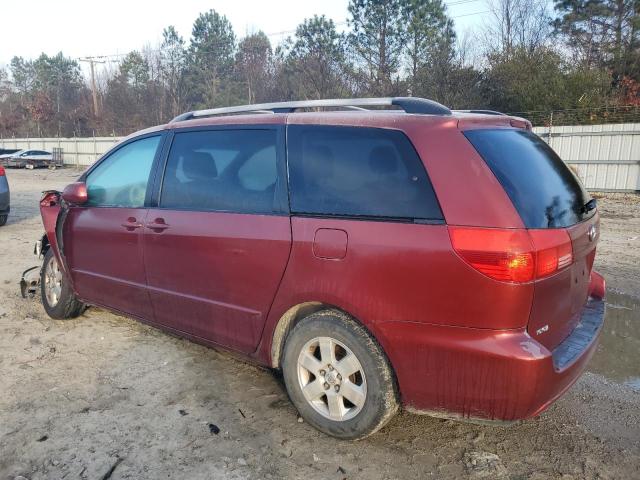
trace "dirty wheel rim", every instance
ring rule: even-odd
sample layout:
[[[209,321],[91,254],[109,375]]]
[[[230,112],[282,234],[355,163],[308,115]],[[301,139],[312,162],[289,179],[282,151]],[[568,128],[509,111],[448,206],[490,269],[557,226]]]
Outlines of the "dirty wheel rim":
[[[297,371],[300,387],[307,402],[319,413],[326,418],[336,421],[345,421],[355,417],[362,409],[366,401],[367,387],[364,371],[360,362],[354,353],[345,345],[337,340],[330,337],[316,337],[306,343],[299,354]]]
[[[45,294],[47,301],[51,307],[55,307],[60,299],[62,288],[62,273],[59,268],[55,257],[51,257],[50,261],[47,263],[45,273]]]

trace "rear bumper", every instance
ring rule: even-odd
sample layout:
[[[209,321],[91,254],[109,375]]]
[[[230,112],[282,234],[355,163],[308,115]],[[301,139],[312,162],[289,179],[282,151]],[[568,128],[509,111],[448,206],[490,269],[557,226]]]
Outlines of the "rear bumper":
[[[25,160],[15,159],[6,159],[4,162],[4,166],[8,167],[19,168],[23,168],[25,167],[27,163]]]
[[[379,325],[381,342],[388,354],[396,372],[403,404],[409,410],[441,416],[483,420],[513,421],[536,416],[567,391],[580,376],[596,349],[603,322],[605,309],[604,300],[592,296],[585,307],[581,321],[569,337],[552,352],[533,339],[524,329],[502,331],[438,326],[407,322],[387,322]]]

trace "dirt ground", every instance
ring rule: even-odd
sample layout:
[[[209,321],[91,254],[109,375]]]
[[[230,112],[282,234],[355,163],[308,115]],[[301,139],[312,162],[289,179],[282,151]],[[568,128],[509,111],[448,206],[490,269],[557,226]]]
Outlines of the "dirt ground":
[[[38,299],[21,299],[17,283],[23,270],[37,264],[32,245],[42,232],[37,203],[42,190],[62,187],[78,175],[78,171],[8,170],[12,194],[12,212],[8,225],[0,229],[0,479],[116,479],[205,478],[209,479],[282,478],[305,479],[488,478],[521,479],[640,479],[640,199],[630,194],[598,198],[602,218],[602,235],[596,267],[607,276],[610,293],[604,339],[588,371],[568,393],[539,418],[507,427],[473,425],[402,413],[380,432],[360,442],[338,441],[320,434],[297,417],[280,380],[273,372],[245,364],[225,354],[173,337],[135,321],[93,308],[74,321],[53,321],[47,317]]]

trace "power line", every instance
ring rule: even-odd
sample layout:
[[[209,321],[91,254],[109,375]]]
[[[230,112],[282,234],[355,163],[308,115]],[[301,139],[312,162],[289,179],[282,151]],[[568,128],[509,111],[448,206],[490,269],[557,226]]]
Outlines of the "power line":
[[[445,5],[448,6],[453,6],[471,3],[473,3],[481,0],[457,0],[447,3],[445,1]]]
[[[454,18],[459,18],[471,16],[480,15],[488,13],[490,13],[489,9],[484,11],[474,12],[470,13],[453,16],[451,18],[456,19]]]

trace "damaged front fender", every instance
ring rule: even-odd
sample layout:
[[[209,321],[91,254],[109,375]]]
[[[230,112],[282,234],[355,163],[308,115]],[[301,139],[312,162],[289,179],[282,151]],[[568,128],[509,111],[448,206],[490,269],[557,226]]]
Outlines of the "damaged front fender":
[[[66,260],[64,257],[63,240],[62,234],[64,222],[66,218],[68,210],[68,206],[63,200],[60,192],[55,190],[43,191],[43,196],[40,202],[40,211],[45,232],[41,239],[37,241],[34,247],[34,253],[38,258],[42,259],[49,249],[52,249],[60,268],[69,281],[71,281]],[[41,265],[26,270],[23,274],[20,284],[23,297],[35,295],[39,282]]]

